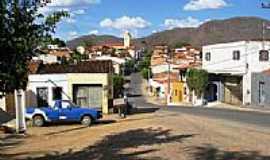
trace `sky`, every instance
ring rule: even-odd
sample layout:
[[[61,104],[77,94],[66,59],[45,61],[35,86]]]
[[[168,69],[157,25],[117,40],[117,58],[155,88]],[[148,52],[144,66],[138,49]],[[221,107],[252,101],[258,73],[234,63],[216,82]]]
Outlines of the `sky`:
[[[270,19],[270,9],[261,9],[261,2],[270,2],[270,0],[51,0],[50,4],[39,11],[45,14],[49,14],[55,11],[64,10],[70,12],[70,17],[62,20],[58,25],[54,36],[67,41],[80,36],[92,34],[101,35],[106,34],[121,37],[124,32],[128,30],[135,38],[142,37],[161,31],[172,29],[176,27],[197,27],[203,23],[210,20],[221,19],[225,19],[238,16],[253,16]]]

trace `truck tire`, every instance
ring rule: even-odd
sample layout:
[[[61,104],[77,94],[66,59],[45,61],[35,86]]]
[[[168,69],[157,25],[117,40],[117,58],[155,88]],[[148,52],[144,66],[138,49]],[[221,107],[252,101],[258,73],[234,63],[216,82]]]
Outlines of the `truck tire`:
[[[39,115],[35,116],[33,118],[33,126],[40,127],[42,127],[43,126],[45,122],[43,117]]]
[[[92,124],[92,120],[91,116],[86,115],[84,116],[83,116],[81,120],[81,124],[85,126],[90,126]]]

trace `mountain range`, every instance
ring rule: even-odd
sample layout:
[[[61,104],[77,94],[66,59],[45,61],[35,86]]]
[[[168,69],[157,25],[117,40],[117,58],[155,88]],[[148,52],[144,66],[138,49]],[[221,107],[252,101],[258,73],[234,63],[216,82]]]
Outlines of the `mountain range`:
[[[229,42],[233,41],[246,40],[262,40],[263,34],[263,23],[265,23],[265,26],[270,26],[270,20],[264,19],[257,17],[235,17],[230,19],[220,20],[212,20],[205,23],[196,28],[175,28],[171,30],[164,30],[164,31],[152,34],[146,37],[134,39],[133,44],[138,47],[147,46],[145,47],[150,47],[157,44],[166,44],[173,47],[178,44],[187,43],[199,48],[205,45],[209,44]],[[121,42],[124,40],[118,37],[106,35],[100,35],[102,36],[94,35],[88,35],[86,36],[82,36],[67,42],[68,47],[73,48],[81,44],[86,41],[92,44],[107,43],[105,42],[116,43]],[[265,38],[270,40],[270,30],[265,30]]]

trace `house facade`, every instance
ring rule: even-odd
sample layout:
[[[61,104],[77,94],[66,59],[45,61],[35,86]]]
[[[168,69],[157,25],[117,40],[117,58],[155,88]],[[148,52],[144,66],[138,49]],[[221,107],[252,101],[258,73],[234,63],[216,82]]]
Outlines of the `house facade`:
[[[252,103],[252,94],[255,90],[252,90],[252,79],[253,73],[261,72],[269,68],[270,68],[269,57],[270,42],[256,41],[240,41],[236,42],[224,43],[203,46],[203,63],[202,68],[209,72],[209,84],[206,90],[205,98],[209,101],[220,101],[231,104],[240,105],[248,105]]]
[[[112,79],[113,67],[111,61],[84,61],[86,62],[81,62],[75,65],[68,65],[64,66],[59,64],[42,65],[37,69],[36,73],[29,75],[29,81],[27,86],[26,97],[26,106],[36,106],[38,107],[46,105],[53,106],[54,102],[59,99],[67,100],[71,100],[78,105],[84,107],[99,108],[103,113],[108,114],[110,109],[109,102],[113,97],[113,90]]]

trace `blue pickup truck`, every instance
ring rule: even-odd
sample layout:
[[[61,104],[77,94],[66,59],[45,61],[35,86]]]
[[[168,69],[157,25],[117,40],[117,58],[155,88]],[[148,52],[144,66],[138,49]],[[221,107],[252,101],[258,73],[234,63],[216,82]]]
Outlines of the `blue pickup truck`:
[[[73,104],[71,101],[65,100],[56,100],[54,106],[52,107],[48,106],[40,108],[32,107],[27,107],[26,112],[26,118],[31,120],[33,121],[33,125],[36,126],[40,127],[44,125],[45,123],[54,122],[81,122],[82,125],[89,126],[95,121],[103,117],[101,111],[98,111],[94,109],[86,108],[82,108]]]

